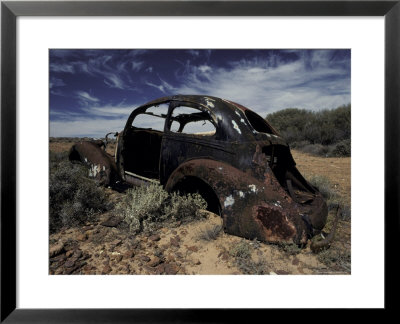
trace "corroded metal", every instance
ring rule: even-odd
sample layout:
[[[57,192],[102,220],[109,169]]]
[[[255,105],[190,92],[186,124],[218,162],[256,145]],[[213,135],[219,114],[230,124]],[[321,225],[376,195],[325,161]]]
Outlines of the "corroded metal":
[[[247,238],[270,242],[282,242],[304,244],[310,238],[319,233],[325,225],[328,211],[327,206],[321,194],[305,180],[296,167],[288,145],[278,132],[261,117],[246,107],[230,101],[208,96],[187,96],[180,95],[154,100],[134,110],[129,117],[123,131],[118,134],[115,161],[111,162],[110,158],[98,144],[75,144],[74,150],[78,152],[81,160],[87,158],[89,165],[100,165],[100,169],[106,171],[105,182],[110,183],[114,180],[120,180],[132,183],[141,183],[146,180],[160,183],[167,191],[199,192],[208,202],[210,209],[223,217],[224,229],[228,233]],[[145,115],[164,119],[164,129],[160,131],[147,128],[134,127],[132,123],[138,115]],[[202,121],[210,123],[215,127],[215,132],[203,132],[188,134],[183,132],[187,124]],[[176,116],[172,113],[176,107],[188,107],[197,109],[195,113]],[[148,108],[167,105],[168,111],[158,114],[147,112]],[[172,131],[171,123],[178,123],[179,127]]]
[[[117,178],[117,170],[115,162],[112,156],[107,153],[104,149],[106,145],[100,139],[95,141],[82,141],[74,144],[69,153],[69,159],[73,161],[79,161],[83,163],[88,166],[89,170],[89,177],[96,179],[100,185],[108,186],[113,184]]]

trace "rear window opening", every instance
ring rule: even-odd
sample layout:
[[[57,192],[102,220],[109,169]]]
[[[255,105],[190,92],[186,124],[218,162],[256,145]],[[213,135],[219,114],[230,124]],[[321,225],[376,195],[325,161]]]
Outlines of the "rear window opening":
[[[212,121],[211,116],[206,112],[195,108],[183,106],[178,106],[172,111],[170,128],[169,128],[171,132],[186,134],[190,134],[202,136],[213,136],[216,132],[216,128]]]
[[[245,114],[249,122],[254,129],[258,132],[266,133],[271,134],[275,134],[275,132],[262,117],[252,111],[246,109]]]

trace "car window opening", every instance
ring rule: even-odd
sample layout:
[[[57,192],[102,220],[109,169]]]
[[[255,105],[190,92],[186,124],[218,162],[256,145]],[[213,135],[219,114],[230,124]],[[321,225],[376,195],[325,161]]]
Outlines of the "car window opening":
[[[246,109],[245,114],[249,122],[254,129],[258,132],[266,133],[270,134],[274,134],[276,133],[268,123],[260,116],[252,111]]]
[[[183,106],[177,106],[173,111],[170,118],[171,124],[169,130],[172,132],[179,133],[196,135],[201,136],[213,136],[216,132],[216,128],[212,121],[212,119],[208,112],[199,110],[195,108]]]
[[[169,105],[167,103],[156,106],[152,106],[148,108],[143,112],[137,115],[132,122],[133,123],[124,137],[124,148],[121,153],[123,158],[123,166],[124,170],[151,179],[159,179],[159,166],[161,145],[164,132],[163,132]]]

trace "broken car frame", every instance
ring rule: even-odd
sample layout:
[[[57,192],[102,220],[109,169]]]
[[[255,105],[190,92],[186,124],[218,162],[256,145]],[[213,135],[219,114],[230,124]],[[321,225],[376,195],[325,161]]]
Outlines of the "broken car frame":
[[[70,159],[85,162],[89,167],[91,176],[98,179],[104,185],[112,185],[118,181],[122,181],[137,185],[152,182],[161,184],[167,191],[178,191],[182,193],[199,192],[207,202],[209,210],[222,216],[225,232],[242,237],[267,242],[304,244],[312,237],[321,232],[326,222],[328,212],[327,205],[320,192],[306,181],[297,169],[288,145],[278,132],[261,117],[249,109],[237,103],[209,96],[178,95],[157,99],[137,108],[130,115],[123,131],[117,134],[117,144],[114,158],[105,152],[102,142],[81,142],[74,145],[70,153]]]

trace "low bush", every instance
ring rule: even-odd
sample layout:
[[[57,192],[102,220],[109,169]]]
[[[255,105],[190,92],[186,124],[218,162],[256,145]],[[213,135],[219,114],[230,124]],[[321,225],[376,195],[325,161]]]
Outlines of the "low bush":
[[[220,225],[214,225],[204,229],[199,232],[198,237],[201,240],[209,241],[216,240],[222,229],[222,226]]]
[[[298,245],[291,243],[279,243],[278,246],[285,252],[289,255],[295,255],[300,253],[302,249]]]
[[[92,180],[87,177],[87,169],[83,166],[79,164],[73,164],[67,161],[62,161],[50,172],[49,191],[49,214],[50,232],[54,232],[58,230],[62,227],[69,227],[78,225],[94,219],[95,215],[110,208],[110,205],[107,200],[105,194]]]
[[[235,264],[242,273],[247,274],[257,274],[257,275],[269,273],[266,260],[264,258],[260,258],[258,261],[254,261],[251,256],[252,248],[252,243],[256,245],[256,241],[250,243],[248,240],[242,239],[240,242],[232,246],[229,252],[230,255],[235,258]]]
[[[137,233],[143,231],[150,232],[160,227],[160,224],[164,222],[173,222],[181,220],[185,221],[203,217],[201,210],[206,209],[207,204],[203,198],[198,194],[189,194],[182,196],[177,193],[168,194],[160,185],[150,184],[151,185],[136,187],[129,190],[123,202],[118,205],[116,212],[124,217],[125,222],[129,225],[130,230]]]
[[[310,176],[306,175],[305,177],[309,183],[318,189],[318,190],[323,196],[326,200],[329,210],[335,209],[340,206],[341,212],[341,216],[342,220],[346,220],[347,221],[351,219],[351,211],[350,206],[347,205],[344,199],[333,187],[329,179],[323,176],[317,175],[312,175]]]
[[[332,186],[330,181],[327,177],[319,175],[315,175],[307,176],[306,174],[306,178],[309,183],[318,189],[321,194],[322,194],[324,198],[328,200],[336,197],[337,193]]]
[[[292,148],[298,149],[311,154],[322,156],[350,156],[351,120],[351,105],[349,104],[330,110],[312,111],[303,109],[291,108],[284,109],[267,115],[266,120],[288,141]]]
[[[333,267],[337,269],[342,271],[349,272],[351,271],[351,255],[349,251],[342,251],[337,249],[329,248],[331,249],[326,249],[321,251],[318,255],[317,257],[320,262],[324,264],[328,267]]]
[[[331,147],[326,145],[318,144],[307,144],[300,148],[299,148],[302,152],[307,153],[312,155],[321,156],[329,156],[330,150]]]
[[[332,151],[332,156],[342,157],[346,157],[351,156],[351,143],[350,139],[345,139],[347,140],[343,140],[338,143],[337,143]]]
[[[251,247],[249,243],[246,240],[242,239],[239,243],[232,246],[229,252],[231,256],[238,258],[250,258],[251,256]]]

